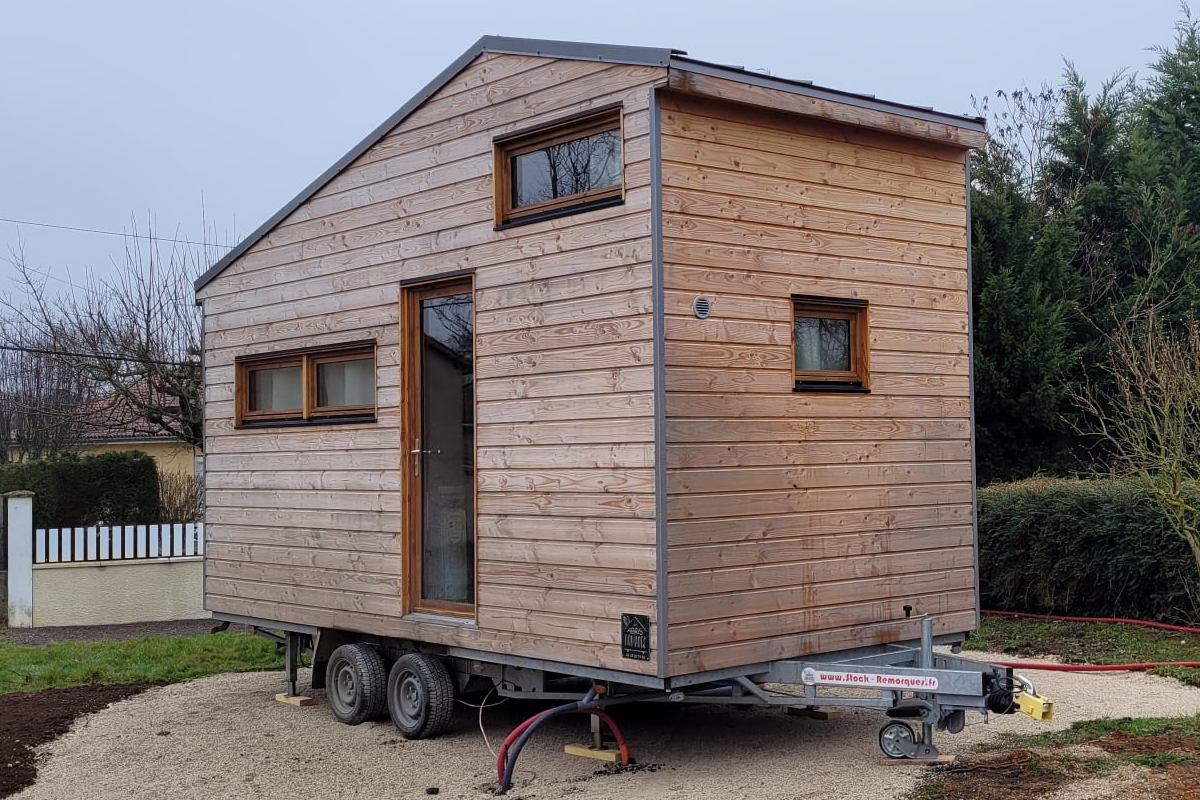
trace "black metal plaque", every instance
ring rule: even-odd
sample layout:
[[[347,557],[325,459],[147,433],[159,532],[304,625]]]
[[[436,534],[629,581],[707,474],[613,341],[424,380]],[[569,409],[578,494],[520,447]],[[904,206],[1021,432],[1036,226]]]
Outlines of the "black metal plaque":
[[[650,624],[648,615],[622,614],[621,621],[621,640],[623,657],[646,661],[650,660]]]

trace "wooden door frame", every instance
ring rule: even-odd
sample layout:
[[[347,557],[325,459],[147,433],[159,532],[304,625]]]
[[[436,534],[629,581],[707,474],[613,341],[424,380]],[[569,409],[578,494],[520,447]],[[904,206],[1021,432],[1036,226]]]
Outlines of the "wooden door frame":
[[[421,548],[423,528],[422,482],[414,467],[413,442],[422,435],[421,383],[421,303],[423,299],[454,294],[469,293],[472,298],[472,368],[474,373],[474,286],[473,275],[452,277],[401,286],[400,316],[401,492],[402,513],[401,518],[401,597],[403,613],[431,613],[474,620],[478,603],[478,549],[473,547],[473,604],[467,604],[422,600],[422,571]],[[468,523],[477,546],[477,481],[472,484],[472,515]],[[477,427],[477,399],[473,390],[473,418]],[[476,467],[478,445],[472,447],[472,464]]]

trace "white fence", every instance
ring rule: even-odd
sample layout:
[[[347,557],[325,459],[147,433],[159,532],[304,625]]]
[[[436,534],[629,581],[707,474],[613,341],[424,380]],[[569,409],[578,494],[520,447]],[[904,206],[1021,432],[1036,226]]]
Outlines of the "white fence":
[[[203,605],[204,535],[203,524],[105,526],[39,529],[33,527],[33,495],[27,491],[6,494],[8,561],[7,584],[8,593],[7,614],[9,627],[111,624],[208,617]]]
[[[132,559],[192,557],[204,555],[203,522],[165,525],[96,526],[87,528],[62,528],[36,529],[33,533],[33,564],[45,564],[116,561]]]

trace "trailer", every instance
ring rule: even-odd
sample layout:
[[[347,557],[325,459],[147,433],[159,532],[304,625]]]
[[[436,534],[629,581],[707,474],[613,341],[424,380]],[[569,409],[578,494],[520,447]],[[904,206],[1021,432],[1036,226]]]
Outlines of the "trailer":
[[[206,605],[216,618],[280,632],[289,647],[289,689],[294,695],[297,652],[312,647],[315,687],[325,687],[335,715],[351,724],[389,712],[405,736],[431,736],[448,725],[455,694],[484,687],[505,695],[569,699],[594,712],[623,701],[841,704],[824,686],[868,686],[890,716],[880,740],[889,756],[930,756],[934,729],[958,730],[968,710],[1048,712],[1034,691],[1007,670],[935,652],[934,645],[958,646],[978,622],[970,336],[969,151],[984,144],[983,122],[694,59],[677,50],[491,37],[484,37],[196,282],[204,328]],[[794,685],[788,700],[764,684]]]

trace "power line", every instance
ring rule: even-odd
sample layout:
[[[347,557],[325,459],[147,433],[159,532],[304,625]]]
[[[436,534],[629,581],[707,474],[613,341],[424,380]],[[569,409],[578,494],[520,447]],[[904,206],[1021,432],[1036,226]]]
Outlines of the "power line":
[[[72,231],[77,232],[133,238],[174,243],[180,243],[192,245],[232,249],[236,246],[207,242],[201,242],[185,239],[165,238],[151,235],[112,231],[22,220],[0,217],[0,222],[6,222],[21,225],[25,225]]]
[[[199,365],[195,362],[179,362],[141,358],[114,354],[106,354],[84,353],[61,350],[55,350],[9,345],[0,345],[0,350],[57,356],[67,356],[81,358],[110,359],[129,361],[146,364],[183,367],[192,367]]]

